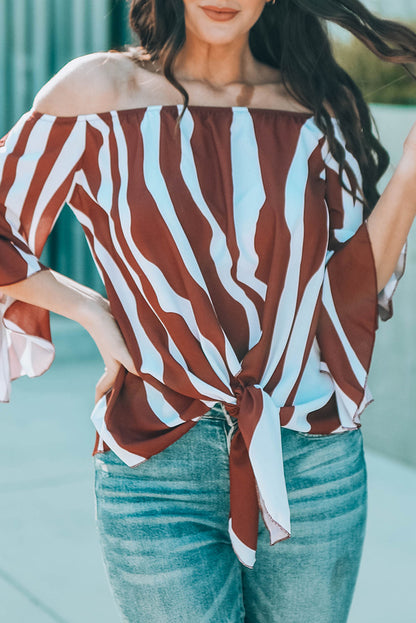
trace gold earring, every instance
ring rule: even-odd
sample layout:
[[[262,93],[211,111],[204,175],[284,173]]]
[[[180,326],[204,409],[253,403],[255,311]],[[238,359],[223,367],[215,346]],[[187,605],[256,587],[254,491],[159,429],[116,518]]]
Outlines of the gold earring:
[[[268,5],[274,5],[276,4],[276,0],[269,0],[265,3]]]

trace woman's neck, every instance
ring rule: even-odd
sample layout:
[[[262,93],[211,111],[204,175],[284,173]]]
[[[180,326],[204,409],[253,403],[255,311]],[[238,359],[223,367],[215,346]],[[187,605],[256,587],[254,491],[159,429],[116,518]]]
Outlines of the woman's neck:
[[[198,81],[219,89],[234,84],[253,85],[261,83],[261,76],[259,76],[259,64],[254,58],[249,47],[248,38],[245,36],[229,45],[212,45],[202,42],[189,34],[185,44],[178,54],[174,66],[175,75],[179,81],[188,82]]]

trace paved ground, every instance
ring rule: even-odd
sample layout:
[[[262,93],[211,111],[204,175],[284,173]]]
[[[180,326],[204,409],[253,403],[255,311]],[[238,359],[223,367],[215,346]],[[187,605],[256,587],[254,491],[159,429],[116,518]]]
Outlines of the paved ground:
[[[119,621],[104,573],[94,520],[92,449],[94,441],[94,429],[89,417],[93,404],[93,389],[102,367],[98,358],[91,355],[90,342],[74,329],[70,340],[67,333],[74,325],[58,323],[55,340],[58,352],[56,362],[47,374],[36,380],[21,379],[15,382],[11,405],[1,405],[0,472],[0,621],[6,623],[115,623]],[[415,623],[416,595],[414,581],[416,574],[416,471],[366,448],[369,485],[369,516],[364,555],[349,623]],[[81,355],[81,363],[73,364],[72,352]]]

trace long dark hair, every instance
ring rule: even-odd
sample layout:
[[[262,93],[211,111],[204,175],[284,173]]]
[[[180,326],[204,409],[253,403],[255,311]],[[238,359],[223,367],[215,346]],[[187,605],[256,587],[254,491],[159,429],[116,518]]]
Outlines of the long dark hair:
[[[340,166],[340,181],[344,169],[351,181],[353,174],[345,159],[345,151],[340,142],[336,140],[327,105],[329,105],[338,121],[348,149],[358,161],[363,182],[364,212],[368,216],[378,199],[377,183],[389,166],[389,155],[373,132],[370,111],[358,86],[335,60],[326,28],[326,21],[335,23],[350,32],[382,60],[402,65],[410,73],[409,64],[416,62],[416,32],[396,22],[376,17],[357,0],[277,0],[276,4],[267,3],[260,17],[249,33],[249,44],[254,57],[259,61],[280,70],[284,86],[299,103],[313,111],[315,122],[327,138],[330,150]],[[173,67],[176,56],[185,41],[184,0],[130,0],[130,26],[139,39],[141,47],[129,52],[139,62],[144,56],[159,63],[166,78],[184,96],[184,110],[189,102],[188,93],[175,77]]]

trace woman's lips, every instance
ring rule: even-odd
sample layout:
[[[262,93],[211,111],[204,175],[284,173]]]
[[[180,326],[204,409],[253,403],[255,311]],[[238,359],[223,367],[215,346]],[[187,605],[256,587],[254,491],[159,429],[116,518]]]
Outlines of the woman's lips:
[[[216,21],[228,21],[232,19],[237,15],[239,11],[225,8],[221,9],[213,6],[205,6],[201,7],[208,17]]]

